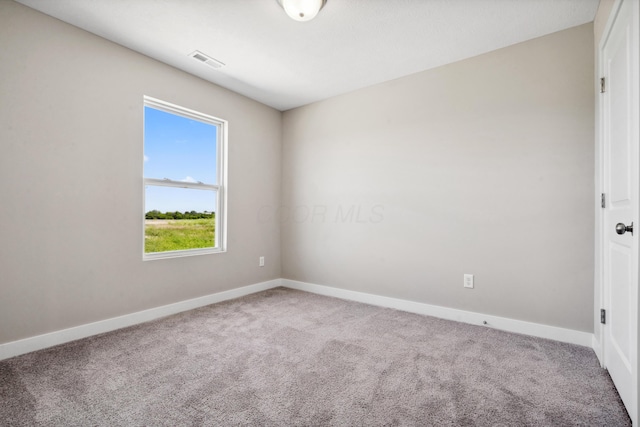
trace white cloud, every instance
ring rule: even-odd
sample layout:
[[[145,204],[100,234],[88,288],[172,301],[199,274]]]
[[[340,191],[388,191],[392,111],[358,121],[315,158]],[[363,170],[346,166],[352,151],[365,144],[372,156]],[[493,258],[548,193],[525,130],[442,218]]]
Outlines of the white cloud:
[[[198,181],[193,178],[189,176],[188,176],[180,181],[184,182],[193,183],[197,183]]]
[[[144,162],[145,162],[149,161],[149,157],[146,155],[144,155]]]

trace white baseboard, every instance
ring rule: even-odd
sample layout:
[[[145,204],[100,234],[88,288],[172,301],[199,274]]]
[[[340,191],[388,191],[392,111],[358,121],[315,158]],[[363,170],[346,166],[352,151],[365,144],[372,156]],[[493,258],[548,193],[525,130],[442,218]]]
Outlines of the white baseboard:
[[[243,296],[281,286],[281,279],[275,279],[270,281],[255,284],[179,302],[104,320],[66,329],[11,342],[0,344],[0,360],[65,343],[83,338],[150,321],[155,319]]]
[[[599,345],[593,334],[584,332],[483,314],[359,292],[285,279],[275,279],[270,281],[255,284],[138,312],[24,339],[7,343],[0,344],[0,360],[99,334],[138,324],[174,314],[281,286],[323,295],[420,314],[482,326],[486,320],[486,326],[506,331],[539,337],[590,347],[600,356]]]
[[[593,334],[592,343],[591,347],[592,347],[597,357],[600,364],[600,366],[604,368],[603,351],[601,344],[601,343],[597,338],[596,334]]]
[[[282,286],[303,291],[390,308],[420,314],[477,325],[482,325],[487,322],[485,326],[506,331],[554,340],[583,346],[592,347],[593,343],[593,334],[574,330],[494,316],[421,303],[336,288],[286,279],[282,279]]]

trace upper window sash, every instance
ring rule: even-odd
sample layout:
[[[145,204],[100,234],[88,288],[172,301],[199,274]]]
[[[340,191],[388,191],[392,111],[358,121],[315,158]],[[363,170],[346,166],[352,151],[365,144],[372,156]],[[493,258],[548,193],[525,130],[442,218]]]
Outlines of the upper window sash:
[[[199,121],[216,126],[217,130],[216,137],[216,160],[217,164],[216,175],[216,184],[210,184],[216,186],[220,191],[226,182],[226,162],[227,128],[228,122],[224,120],[193,110],[175,105],[149,96],[145,95],[143,99],[145,107],[149,107],[172,114],[190,119]],[[164,177],[146,177],[145,175],[144,180],[153,179],[164,181]],[[152,185],[161,185],[154,182]]]

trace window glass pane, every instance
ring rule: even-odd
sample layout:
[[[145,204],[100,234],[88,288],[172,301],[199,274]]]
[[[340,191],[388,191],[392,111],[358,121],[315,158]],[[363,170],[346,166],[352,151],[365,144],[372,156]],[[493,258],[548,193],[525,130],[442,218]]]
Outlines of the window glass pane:
[[[215,235],[217,196],[217,191],[157,186],[145,186],[145,253],[172,251],[215,247]]]
[[[144,177],[162,179],[166,178],[174,181],[199,182],[210,184],[217,184],[216,156],[217,136],[217,126],[196,120],[187,118],[145,106],[144,129]]]

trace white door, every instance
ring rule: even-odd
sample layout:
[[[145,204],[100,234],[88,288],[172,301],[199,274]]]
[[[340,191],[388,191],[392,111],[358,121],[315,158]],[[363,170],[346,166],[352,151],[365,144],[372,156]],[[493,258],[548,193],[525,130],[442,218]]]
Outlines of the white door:
[[[640,235],[640,225],[638,217],[639,187],[638,90],[638,0],[623,0],[601,50],[601,67],[605,80],[605,91],[602,95],[603,176],[604,191],[606,195],[605,210],[603,216],[603,241],[604,305],[606,309],[606,322],[604,326],[604,363],[635,425],[638,425],[638,245]]]

